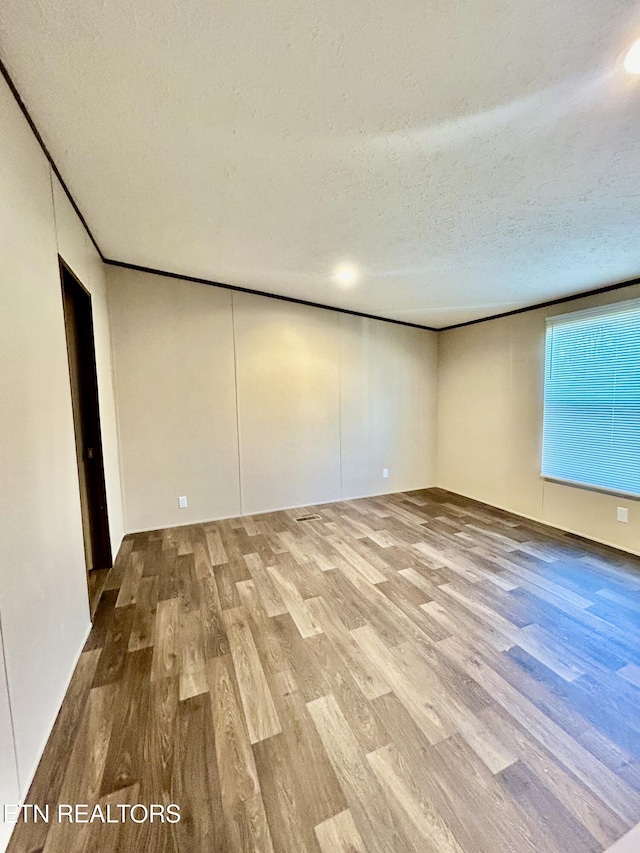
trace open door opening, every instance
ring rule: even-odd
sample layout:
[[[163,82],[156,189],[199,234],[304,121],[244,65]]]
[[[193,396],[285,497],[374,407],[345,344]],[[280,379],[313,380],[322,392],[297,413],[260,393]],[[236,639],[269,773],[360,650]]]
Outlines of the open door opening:
[[[91,296],[60,257],[61,281],[72,401],[85,553],[87,571],[108,568],[112,565],[101,436]]]

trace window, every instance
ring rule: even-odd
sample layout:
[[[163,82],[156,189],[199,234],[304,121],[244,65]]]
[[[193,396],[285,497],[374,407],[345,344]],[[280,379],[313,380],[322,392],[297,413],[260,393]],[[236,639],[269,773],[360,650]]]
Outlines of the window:
[[[546,334],[542,475],[547,478],[640,497],[640,299],[592,310],[548,318]]]

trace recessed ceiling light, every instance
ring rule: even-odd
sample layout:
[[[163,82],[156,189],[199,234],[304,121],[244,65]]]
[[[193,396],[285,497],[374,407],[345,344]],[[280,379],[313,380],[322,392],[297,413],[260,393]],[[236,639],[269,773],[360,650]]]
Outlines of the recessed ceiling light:
[[[631,47],[626,56],[624,64],[625,69],[629,74],[640,75],[640,38]]]
[[[342,265],[336,269],[335,278],[338,284],[345,286],[351,285],[357,280],[358,276],[356,268],[350,265]]]

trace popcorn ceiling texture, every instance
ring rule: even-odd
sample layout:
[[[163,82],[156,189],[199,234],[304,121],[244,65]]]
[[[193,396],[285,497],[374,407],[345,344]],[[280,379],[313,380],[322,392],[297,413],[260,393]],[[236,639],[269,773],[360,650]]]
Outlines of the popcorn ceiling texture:
[[[289,0],[145,0],[4,2],[0,11],[0,53],[50,151],[106,257],[438,327],[567,295],[640,275],[640,80],[622,72],[623,52],[640,33],[637,2],[590,0],[365,0],[294,3]],[[361,282],[342,290],[331,280],[334,267],[345,260],[362,268]]]

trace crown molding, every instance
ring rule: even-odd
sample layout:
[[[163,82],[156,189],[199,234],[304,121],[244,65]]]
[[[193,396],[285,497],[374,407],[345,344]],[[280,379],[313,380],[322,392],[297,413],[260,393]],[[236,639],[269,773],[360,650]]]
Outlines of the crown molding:
[[[146,267],[106,258],[99,246],[40,134],[2,60],[0,58],[0,71],[52,169],[91,240],[101,259],[107,265],[144,272],[194,283],[200,283],[242,293],[246,293],[351,315],[434,332],[447,331],[490,321],[568,302],[586,297],[610,292],[640,284],[640,278],[630,280],[527,306],[517,309],[446,326],[434,327],[361,312],[264,291]]]

